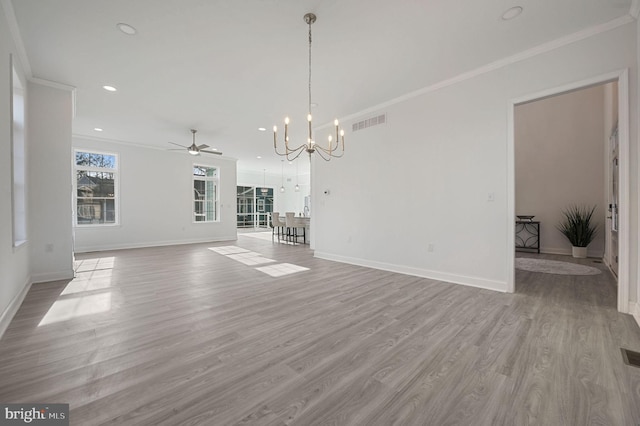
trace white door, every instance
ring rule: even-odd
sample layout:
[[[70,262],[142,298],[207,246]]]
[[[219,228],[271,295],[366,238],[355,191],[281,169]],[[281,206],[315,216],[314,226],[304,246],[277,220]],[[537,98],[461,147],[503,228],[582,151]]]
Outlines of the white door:
[[[608,210],[605,233],[607,252],[605,259],[609,267],[616,277],[618,273],[618,214],[619,192],[619,171],[618,148],[618,128],[617,125],[609,140],[609,159]]]

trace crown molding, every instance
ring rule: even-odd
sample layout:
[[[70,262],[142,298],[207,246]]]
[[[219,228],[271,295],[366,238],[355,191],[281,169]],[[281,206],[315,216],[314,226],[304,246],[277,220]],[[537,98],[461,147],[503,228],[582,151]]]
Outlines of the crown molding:
[[[11,0],[0,0],[11,36],[15,45],[17,55],[21,64],[23,71],[27,78],[31,78],[32,74],[31,68],[20,32]]]
[[[33,83],[61,90],[68,91],[75,91],[76,87],[69,85],[57,82],[39,78],[35,77],[29,77],[28,80]]]
[[[29,82],[47,87],[55,88],[56,89],[71,92],[72,100],[72,117],[76,117],[76,87],[57,82],[52,81],[39,78],[35,77],[29,77],[28,80]]]
[[[382,111],[391,106],[425,94],[439,90],[505,67],[586,39],[601,34],[630,23],[634,22],[634,18],[628,14],[615,19],[559,38],[547,43],[542,44],[496,61],[490,63],[470,71],[436,83],[376,105],[361,111],[340,118],[341,122],[349,121],[376,112]],[[321,129],[331,126],[334,123],[326,123],[316,128]],[[640,0],[633,0],[632,9],[640,2]]]

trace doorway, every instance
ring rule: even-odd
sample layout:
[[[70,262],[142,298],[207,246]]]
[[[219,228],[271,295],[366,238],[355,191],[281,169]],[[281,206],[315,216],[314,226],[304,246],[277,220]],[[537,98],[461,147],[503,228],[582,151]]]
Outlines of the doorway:
[[[270,227],[270,218],[274,203],[274,188],[247,186],[237,186],[237,227],[244,229],[264,229]]]
[[[516,174],[517,160],[515,154],[515,112],[517,106],[600,85],[613,82],[617,84],[617,98],[616,102],[618,119],[615,134],[616,154],[610,153],[611,141],[603,132],[600,159],[605,165],[606,180],[604,177],[599,195],[603,199],[600,213],[602,221],[601,233],[603,237],[608,234],[606,244],[603,238],[599,256],[606,262],[610,259],[614,251],[615,237],[617,237],[618,254],[616,258],[618,265],[618,284],[617,307],[620,312],[628,313],[629,273],[629,160],[628,156],[629,142],[628,71],[624,70],[595,78],[532,94],[512,101],[509,106],[508,115],[508,151],[509,155],[508,170],[508,201],[507,205],[509,222],[508,237],[508,265],[509,269],[507,287],[509,292],[515,292],[515,249],[516,241],[515,228],[516,214],[526,214],[517,210],[516,201]],[[613,174],[616,170],[619,176],[616,181],[617,203],[611,203],[612,196],[614,181]],[[618,219],[614,222],[613,216],[608,210],[610,204],[618,204],[615,210]],[[555,223],[549,223],[545,226],[551,229],[555,228]],[[606,159],[602,161],[604,152]],[[614,231],[611,225],[616,225]],[[538,170],[540,174],[545,170]]]

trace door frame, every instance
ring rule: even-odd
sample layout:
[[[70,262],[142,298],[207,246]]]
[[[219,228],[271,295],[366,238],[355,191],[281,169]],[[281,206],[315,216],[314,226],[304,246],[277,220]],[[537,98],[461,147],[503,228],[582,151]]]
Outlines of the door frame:
[[[630,151],[629,132],[630,128],[629,115],[629,72],[627,68],[552,88],[511,99],[508,103],[507,114],[507,153],[508,157],[507,200],[507,292],[511,293],[515,292],[515,229],[514,225],[515,221],[515,131],[514,112],[517,105],[589,87],[614,81],[618,81],[618,115],[619,149],[619,222],[618,242],[619,246],[619,265],[617,295],[617,311],[624,313],[629,313],[630,246]]]

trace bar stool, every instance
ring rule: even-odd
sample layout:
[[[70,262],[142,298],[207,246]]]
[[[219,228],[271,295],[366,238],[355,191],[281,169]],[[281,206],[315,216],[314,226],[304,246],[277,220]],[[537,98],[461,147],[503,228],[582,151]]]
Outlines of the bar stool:
[[[280,219],[280,215],[279,212],[273,212],[271,213],[272,223],[272,240],[277,227],[278,240],[280,240],[280,235],[281,229],[284,237],[284,228],[286,224],[286,222]]]
[[[287,236],[290,241],[292,237],[294,243],[298,243],[298,236],[297,229],[301,227],[303,230],[303,240],[306,244],[306,239],[305,230],[304,226],[301,226],[300,221],[296,218],[294,212],[285,212],[285,220]]]

